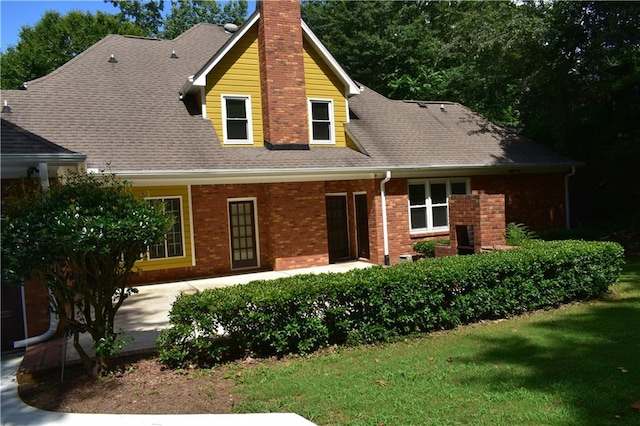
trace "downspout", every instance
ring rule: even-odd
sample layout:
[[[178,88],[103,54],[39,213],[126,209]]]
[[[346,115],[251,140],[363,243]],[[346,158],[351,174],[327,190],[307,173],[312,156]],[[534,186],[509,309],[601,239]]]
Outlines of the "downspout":
[[[40,335],[36,336],[13,342],[13,347],[16,348],[26,347],[32,345],[48,340],[54,336],[57,331],[58,327],[59,321],[58,315],[50,311],[50,320],[49,329],[44,333]],[[23,299],[23,305],[26,317],[26,305],[24,305],[24,297]],[[49,290],[49,297],[53,297],[51,290]],[[26,319],[25,322],[25,334],[27,333],[26,324]],[[24,292],[24,286],[23,289]]]
[[[50,321],[48,330],[43,334],[36,336],[13,342],[13,347],[16,348],[26,347],[35,344],[48,340],[54,336],[57,331],[59,320],[58,315],[53,313],[52,309],[49,309]],[[47,163],[39,163],[38,167],[42,190],[45,192],[49,190],[49,182],[48,167]],[[24,290],[24,284],[21,291],[22,297],[23,313],[25,336],[28,333],[25,295]],[[48,291],[50,300],[54,297],[50,288]]]
[[[569,184],[569,178],[575,175],[576,171],[576,167],[575,166],[571,168],[571,173],[565,176],[565,205],[566,219],[565,217],[566,223],[566,229],[571,229],[571,220],[570,207]]]
[[[388,235],[387,220],[386,197],[386,193],[385,186],[387,182],[391,179],[391,171],[386,171],[386,175],[384,179],[380,182],[381,201],[382,207],[382,222],[383,236],[384,258],[384,263],[387,267],[390,265],[389,250]]]

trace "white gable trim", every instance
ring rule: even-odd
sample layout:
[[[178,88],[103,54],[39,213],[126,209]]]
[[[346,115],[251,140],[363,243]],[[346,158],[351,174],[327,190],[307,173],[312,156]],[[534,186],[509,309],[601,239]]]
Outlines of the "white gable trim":
[[[202,87],[206,86],[206,77],[211,71],[224,57],[238,42],[259,19],[259,13],[254,13],[249,19],[227,43],[212,58],[199,72],[194,75],[192,85]]]

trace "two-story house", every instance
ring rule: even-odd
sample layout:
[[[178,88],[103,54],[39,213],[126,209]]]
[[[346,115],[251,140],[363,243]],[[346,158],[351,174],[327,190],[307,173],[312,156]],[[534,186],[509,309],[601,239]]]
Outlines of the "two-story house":
[[[162,200],[177,219],[164,244],[149,248],[148,258],[139,262],[141,284],[259,270],[279,270],[320,265],[351,259],[365,259],[375,264],[396,264],[401,254],[411,253],[415,241],[448,236],[448,195],[477,192],[505,194],[507,221],[522,222],[537,230],[565,227],[566,177],[576,164],[532,142],[513,135],[457,103],[390,100],[350,78],[301,18],[298,0],[258,2],[258,10],[240,27],[199,24],[172,41],[110,35],[50,74],[26,84],[26,90],[1,92],[10,111],[1,113],[4,121],[87,158],[78,165],[92,173],[113,173],[132,182],[139,195]],[[39,161],[41,174],[54,179],[63,169],[56,162]]]

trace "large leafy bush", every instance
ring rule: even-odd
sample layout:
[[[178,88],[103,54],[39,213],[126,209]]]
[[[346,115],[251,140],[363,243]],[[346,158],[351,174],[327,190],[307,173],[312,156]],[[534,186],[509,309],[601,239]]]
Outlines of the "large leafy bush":
[[[609,284],[617,281],[623,260],[623,248],[616,243],[571,241],[559,242],[532,241],[527,247],[484,254],[428,259],[387,268],[377,267],[340,274],[303,275],[271,281],[259,281],[240,286],[209,290],[191,295],[181,295],[174,304],[170,314],[171,327],[161,333],[158,343],[160,360],[171,366],[210,365],[227,359],[250,355],[265,356],[292,353],[307,353],[330,344],[352,344],[383,341],[407,334],[449,328],[483,319],[502,318],[541,308],[554,307],[566,302],[597,297],[607,293]]]
[[[69,171],[62,182],[53,182],[49,190],[43,192],[31,182],[10,189],[10,196],[3,201],[2,242],[2,273],[8,284],[21,284],[24,278],[35,278],[48,288],[51,309],[59,316],[66,332],[73,337],[74,346],[88,371],[96,376],[109,369],[109,358],[116,354],[124,342],[114,328],[115,315],[125,300],[136,291],[130,284],[136,272],[134,265],[151,244],[163,241],[165,233],[173,222],[173,218],[165,214],[162,205],[135,196],[130,190],[131,184],[112,175],[98,176]],[[90,334],[94,343],[95,357],[91,356],[79,343],[79,335],[86,332]]]

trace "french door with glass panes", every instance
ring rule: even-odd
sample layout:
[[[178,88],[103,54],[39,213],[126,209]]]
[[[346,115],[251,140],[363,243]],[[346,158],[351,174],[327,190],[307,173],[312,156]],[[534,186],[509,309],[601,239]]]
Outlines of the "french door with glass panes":
[[[229,208],[230,233],[231,245],[231,260],[233,269],[256,267],[258,266],[258,256],[254,200],[243,200],[241,201],[229,201]]]

